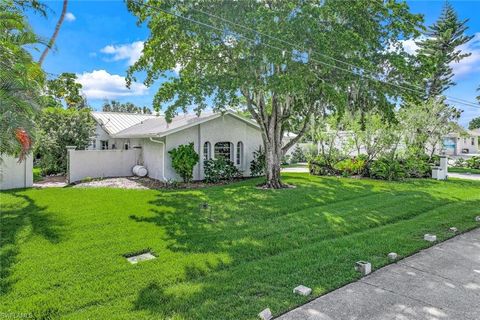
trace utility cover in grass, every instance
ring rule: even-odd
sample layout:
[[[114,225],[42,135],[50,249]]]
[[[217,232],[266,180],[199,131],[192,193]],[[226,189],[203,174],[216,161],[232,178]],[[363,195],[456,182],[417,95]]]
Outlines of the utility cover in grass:
[[[127,257],[127,259],[131,264],[135,264],[142,261],[151,260],[156,258],[154,255],[149,252],[147,252],[145,253],[133,256]]]

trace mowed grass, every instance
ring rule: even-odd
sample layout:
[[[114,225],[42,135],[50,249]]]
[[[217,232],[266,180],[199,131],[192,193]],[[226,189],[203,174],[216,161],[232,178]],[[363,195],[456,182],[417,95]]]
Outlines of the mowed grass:
[[[360,278],[354,270],[354,261],[369,260],[375,269],[388,264],[386,256],[391,250],[404,257],[431,245],[423,240],[424,233],[434,233],[441,241],[453,235],[448,230],[452,225],[463,231],[476,227],[475,216],[480,214],[480,183],[475,181],[451,180],[447,181],[417,180],[393,182],[340,178],[322,178],[303,174],[284,174],[285,182],[296,185],[295,189],[261,191],[253,187],[261,181],[254,179],[228,185],[196,190],[143,190],[55,188],[1,192],[1,261],[0,314],[29,314],[38,318],[87,319],[255,319],[261,310],[268,306],[276,316],[312,298],[294,295],[291,290],[300,283],[313,288],[313,298]],[[159,258],[134,265],[129,264],[122,255],[150,247]],[[211,210],[199,210],[204,201],[210,205]]]

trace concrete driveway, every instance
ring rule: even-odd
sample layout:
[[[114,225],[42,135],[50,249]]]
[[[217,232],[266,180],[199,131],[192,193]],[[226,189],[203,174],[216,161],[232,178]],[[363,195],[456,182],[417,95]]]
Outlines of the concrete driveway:
[[[480,319],[480,228],[468,233],[461,235],[393,264],[383,268],[355,282],[316,299],[279,317],[282,320],[364,320],[385,320],[389,319],[406,320],[418,319],[439,320],[453,319],[464,320],[473,320]]]

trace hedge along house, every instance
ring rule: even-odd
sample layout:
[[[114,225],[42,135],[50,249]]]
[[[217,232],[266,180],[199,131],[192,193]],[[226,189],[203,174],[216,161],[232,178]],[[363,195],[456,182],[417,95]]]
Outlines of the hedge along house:
[[[69,156],[70,168],[82,172],[70,174],[72,182],[88,177],[126,176],[134,165],[141,164],[147,168],[149,177],[163,181],[174,180],[181,180],[173,168],[168,151],[181,145],[194,142],[195,151],[200,155],[200,161],[195,167],[193,172],[194,180],[200,180],[204,179],[203,161],[223,157],[231,160],[244,176],[250,176],[250,163],[253,159],[253,154],[262,144],[261,132],[258,124],[235,113],[228,111],[223,113],[204,112],[198,116],[194,114],[185,114],[176,116],[169,124],[163,116],[103,112],[91,112],[97,123],[95,136],[88,150],[80,151],[70,151]],[[95,166],[104,166],[105,169],[96,170]]]

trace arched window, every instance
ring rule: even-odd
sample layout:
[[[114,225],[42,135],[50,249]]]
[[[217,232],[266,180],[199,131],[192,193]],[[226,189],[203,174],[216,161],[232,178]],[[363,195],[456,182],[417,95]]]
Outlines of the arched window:
[[[236,157],[236,164],[239,166],[241,166],[243,162],[243,144],[240,140],[237,144]]]
[[[214,155],[215,159],[218,159],[222,157],[227,160],[233,161],[233,144],[229,142],[216,142],[214,146]]]
[[[203,154],[203,160],[206,161],[211,159],[211,145],[208,141],[204,143]]]

